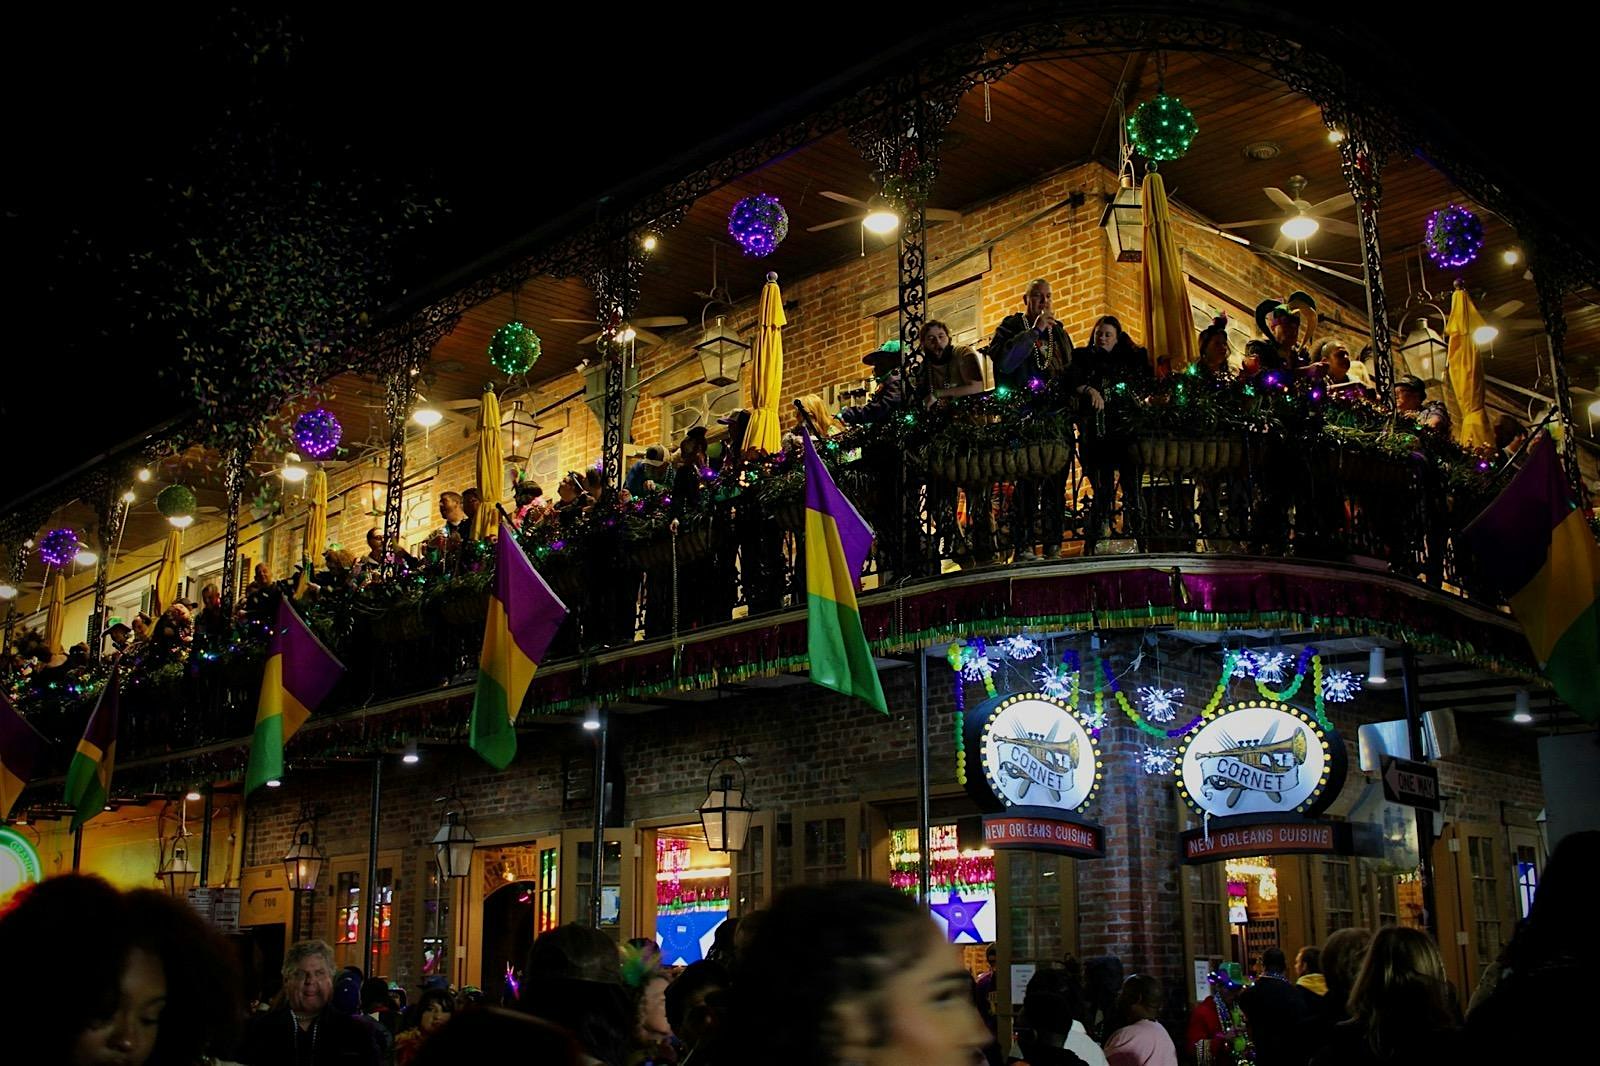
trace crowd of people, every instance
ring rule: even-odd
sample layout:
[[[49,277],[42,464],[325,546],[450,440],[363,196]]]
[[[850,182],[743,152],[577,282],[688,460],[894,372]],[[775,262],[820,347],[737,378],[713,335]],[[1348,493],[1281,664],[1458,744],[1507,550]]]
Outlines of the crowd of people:
[[[1040,965],[1026,984],[1010,1047],[1000,1047],[992,972],[975,980],[944,933],[909,895],[886,885],[853,881],[791,887],[767,909],[723,924],[708,958],[681,969],[664,967],[652,940],[619,944],[600,930],[571,924],[540,934],[496,1003],[473,988],[454,992],[434,977],[411,1007],[386,980],[339,967],[325,941],[300,941],[287,950],[279,993],[247,1014],[232,950],[185,904],[153,890],[121,892],[93,876],[61,875],[24,891],[0,917],[0,956],[8,959],[12,1000],[31,1004],[7,1040],[26,1063],[192,1066],[233,1062],[249,1066],[411,1066],[496,1061],[554,1066],[958,1066],[1012,1062],[1035,1066],[1321,1066],[1399,1062],[1491,1063],[1541,1046],[1578,1052],[1583,1022],[1570,1000],[1600,942],[1600,923],[1586,895],[1600,868],[1600,831],[1562,840],[1548,862],[1529,916],[1481,980],[1465,1013],[1451,990],[1438,946],[1426,932],[1409,928],[1343,929],[1297,955],[1292,974],[1282,951],[1267,950],[1252,982],[1235,962],[1217,966],[1177,1042],[1168,987],[1146,972],[1126,975],[1115,957]]]

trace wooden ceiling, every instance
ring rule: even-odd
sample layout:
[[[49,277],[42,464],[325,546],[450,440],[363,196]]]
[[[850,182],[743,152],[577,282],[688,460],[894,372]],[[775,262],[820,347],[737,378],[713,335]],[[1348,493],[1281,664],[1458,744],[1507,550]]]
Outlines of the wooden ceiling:
[[[812,235],[806,227],[849,215],[852,209],[817,195],[826,189],[864,198],[874,190],[869,170],[843,133],[834,133],[704,196],[666,238],[645,272],[638,315],[681,315],[696,327],[712,277],[711,245],[720,244],[717,271],[736,301],[753,296],[769,268],[791,279],[813,273],[861,252],[861,230],[850,224]],[[1002,194],[1063,166],[1095,157],[1113,163],[1117,149],[1117,121],[1110,104],[1119,81],[1131,103],[1155,92],[1155,62],[1148,53],[1099,53],[1035,61],[1013,71],[991,87],[987,120],[983,91],[969,92],[948,132],[932,206],[962,209]],[[1293,174],[1306,178],[1305,198],[1314,202],[1345,192],[1337,148],[1329,140],[1316,106],[1264,72],[1235,59],[1195,53],[1170,56],[1164,86],[1193,109],[1201,129],[1187,157],[1161,166],[1172,196],[1216,223],[1277,215],[1262,187],[1286,188]],[[1524,263],[1508,268],[1500,252],[1522,246],[1508,226],[1483,211],[1488,244],[1476,263],[1448,273],[1417,257],[1428,212],[1452,202],[1470,202],[1438,171],[1419,158],[1391,160],[1385,171],[1380,233],[1391,312],[1398,339],[1414,318],[1403,310],[1426,299],[1447,308],[1452,284],[1459,276],[1485,313],[1517,300],[1513,318],[1537,318],[1537,298]],[[517,311],[543,338],[543,355],[532,377],[543,382],[571,372],[594,351],[578,341],[594,329],[552,320],[591,317],[593,299],[578,279],[537,278],[517,296]],[[504,294],[473,308],[433,352],[437,371],[430,400],[469,400],[496,376],[485,356],[492,331],[512,317],[512,297]],[[733,203],[756,190],[777,194],[790,212],[790,234],[777,253],[765,260],[744,259],[728,246],[724,222]],[[1490,374],[1548,392],[1548,363],[1540,375],[1541,333],[1507,329],[1493,346]],[[1568,300],[1568,357],[1581,358],[1600,348],[1600,306],[1587,290]],[[1358,241],[1323,231],[1310,240],[1306,253],[1345,274],[1360,275]],[[1307,278],[1360,305],[1365,299],[1359,286],[1308,270]],[[1265,142],[1278,152],[1269,160],[1252,159],[1244,149]],[[1270,225],[1241,232],[1263,245],[1277,235]],[[882,247],[882,239],[867,235],[868,248]],[[1351,207],[1336,217],[1354,219]]]

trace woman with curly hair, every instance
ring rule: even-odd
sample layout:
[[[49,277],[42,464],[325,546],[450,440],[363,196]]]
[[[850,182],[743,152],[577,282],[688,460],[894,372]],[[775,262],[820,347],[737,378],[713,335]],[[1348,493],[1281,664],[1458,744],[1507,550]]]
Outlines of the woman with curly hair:
[[[96,877],[66,875],[48,879],[19,895],[0,918],[0,957],[6,960],[8,1000],[28,1004],[27,1015],[12,1031],[21,1041],[16,1061],[89,1066],[198,1066],[227,1045],[238,1017],[240,978],[230,949],[189,907],[154,890],[120,891]]]

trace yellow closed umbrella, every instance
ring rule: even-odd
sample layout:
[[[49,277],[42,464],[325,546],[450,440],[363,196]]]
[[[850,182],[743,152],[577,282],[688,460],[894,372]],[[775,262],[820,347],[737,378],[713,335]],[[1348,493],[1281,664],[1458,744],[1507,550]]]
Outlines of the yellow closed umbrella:
[[[181,564],[181,532],[174,529],[168,532],[161,562],[156,577],[152,615],[157,617],[177,601]]]
[[[1159,369],[1164,358],[1171,373],[1179,373],[1197,360],[1197,337],[1182,267],[1182,261],[1161,176],[1152,170],[1144,179],[1142,193],[1143,245],[1142,257],[1145,340],[1153,368]]]
[[[1486,408],[1483,366],[1472,333],[1486,324],[1465,289],[1458,286],[1453,294],[1450,314],[1446,323],[1448,380],[1460,411],[1460,418],[1453,431],[1457,443],[1469,448],[1494,444],[1494,436]]]
[[[783,370],[782,328],[787,324],[776,273],[768,272],[760,299],[752,363],[752,410],[745,447],[749,450],[775,453],[781,451],[782,443],[779,408],[781,397]]]
[[[65,603],[66,597],[64,573],[58,568],[50,579],[48,599],[48,609],[44,633],[47,649],[52,656],[61,654],[64,650],[62,642],[65,620]]]
[[[303,567],[293,595],[296,600],[303,598],[309,588],[316,563],[326,548],[327,532],[327,479],[325,471],[319,466],[309,478],[308,500],[310,504],[303,545]]]
[[[503,494],[503,461],[501,446],[501,414],[497,396],[492,389],[485,389],[480,407],[478,426],[478,445],[476,471],[480,501],[477,512],[472,516],[470,535],[473,540],[481,540],[497,535],[499,523],[499,508]]]

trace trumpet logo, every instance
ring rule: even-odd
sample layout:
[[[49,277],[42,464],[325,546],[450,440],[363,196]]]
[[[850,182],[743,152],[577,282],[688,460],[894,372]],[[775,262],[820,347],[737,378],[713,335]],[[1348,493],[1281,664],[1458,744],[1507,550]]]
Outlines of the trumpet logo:
[[[1071,790],[1080,752],[1079,738],[1073,735],[1065,741],[1056,741],[1059,722],[1042,735],[1030,734],[1018,728],[1013,736],[1005,738],[999,742],[1002,752],[1000,772],[1006,780],[1017,782],[1016,800],[1022,801],[1033,786],[1038,786],[1048,793],[1053,801],[1059,803],[1063,793]]]
[[[1236,740],[1226,733],[1219,733],[1220,748],[1199,755],[1205,789],[1209,792],[1227,793],[1227,808],[1234,808],[1246,792],[1262,793],[1274,804],[1282,803],[1283,793],[1295,791],[1300,784],[1300,772],[1307,760],[1308,744],[1305,730],[1297,725],[1290,736],[1278,740],[1276,736],[1282,720],[1277,718],[1259,739]]]

